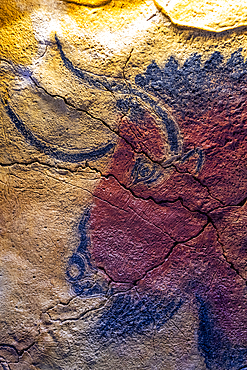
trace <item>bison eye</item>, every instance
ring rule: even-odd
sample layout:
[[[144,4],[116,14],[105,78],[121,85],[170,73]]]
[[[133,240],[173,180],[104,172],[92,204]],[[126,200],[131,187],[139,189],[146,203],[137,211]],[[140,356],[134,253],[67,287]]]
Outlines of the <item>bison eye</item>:
[[[73,254],[69,261],[69,265],[66,272],[67,276],[67,277],[71,282],[80,280],[83,276],[85,272],[85,264],[82,257],[81,256],[77,254]]]
[[[150,184],[156,181],[161,175],[161,170],[159,165],[145,158],[138,158],[136,161],[131,174],[132,180],[132,185],[136,184],[141,182],[149,185]]]

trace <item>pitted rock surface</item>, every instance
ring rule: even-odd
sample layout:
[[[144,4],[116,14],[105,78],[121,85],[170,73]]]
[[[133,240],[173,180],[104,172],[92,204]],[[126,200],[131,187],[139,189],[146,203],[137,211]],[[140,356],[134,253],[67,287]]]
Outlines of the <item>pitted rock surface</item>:
[[[0,368],[4,370],[127,370],[179,370],[183,369],[214,370],[238,370],[247,368],[247,251],[246,247],[247,131],[247,70],[246,53],[247,31],[241,27],[244,3],[198,2],[193,19],[195,2],[170,2],[168,8],[160,1],[134,1],[3,0],[0,5],[0,141],[1,233],[0,244]],[[215,12],[220,5],[223,13]]]
[[[189,27],[216,32],[221,32],[240,27],[246,26],[247,22],[247,13],[246,9],[247,3],[246,1],[228,0],[174,0],[154,0],[157,7],[163,11],[171,20],[176,25]]]

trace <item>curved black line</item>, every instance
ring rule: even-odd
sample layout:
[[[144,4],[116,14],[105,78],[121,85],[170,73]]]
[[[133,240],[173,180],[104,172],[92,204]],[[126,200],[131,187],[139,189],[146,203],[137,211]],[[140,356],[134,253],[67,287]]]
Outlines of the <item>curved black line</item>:
[[[82,161],[87,160],[94,160],[98,159],[102,157],[108,153],[113,149],[115,145],[114,143],[110,143],[103,147],[98,149],[87,152],[81,152],[72,154],[66,153],[60,150],[57,150],[48,146],[48,145],[44,143],[40,140],[36,138],[30,129],[28,129],[18,116],[9,105],[10,104],[5,104],[5,108],[6,112],[17,129],[31,145],[36,147],[39,150],[59,160],[73,163]]]
[[[204,159],[204,154],[202,149],[198,148],[196,149],[198,156],[198,160],[196,169],[196,173],[198,173],[201,169],[203,165]]]
[[[196,169],[196,173],[198,173],[201,169],[203,164],[204,158],[204,154],[202,149],[198,148],[194,149],[192,149],[183,156],[181,160],[181,163],[183,163],[191,157],[195,155],[196,153],[198,156],[198,157]]]
[[[89,84],[92,85],[98,89],[102,89],[102,87],[108,89],[111,87],[105,82],[107,81],[100,81],[99,79],[95,79],[74,66],[72,62],[67,58],[62,48],[62,46],[56,34],[55,35],[55,39],[61,58],[66,68],[70,70],[74,75],[83,80]]]
[[[171,152],[172,152],[176,155],[180,152],[179,140],[179,134],[178,129],[174,121],[168,117],[167,113],[164,110],[157,106],[157,103],[146,94],[135,89],[129,85],[116,83],[115,81],[111,85],[105,78],[99,79],[95,79],[79,69],[79,68],[74,67],[73,63],[67,58],[63,50],[61,43],[56,34],[55,35],[55,40],[62,60],[66,68],[70,70],[76,77],[83,80],[98,89],[102,89],[102,87],[113,92],[117,92],[126,94],[132,94],[139,97],[144,102],[148,103],[154,109],[156,113],[161,119],[163,123],[165,131],[166,131]]]
[[[107,90],[111,92],[117,92],[126,94],[130,94],[131,91],[130,84],[126,82],[121,82],[115,80],[117,79],[112,78],[112,81],[109,81],[109,76],[108,78],[104,76],[98,76],[98,78],[92,77],[89,72],[84,72],[80,69],[75,67],[71,61],[66,56],[64,52],[60,41],[56,34],[55,33],[55,38],[56,44],[60,54],[60,56],[66,68],[72,72],[76,77],[82,80],[92,86],[93,86],[99,90]]]

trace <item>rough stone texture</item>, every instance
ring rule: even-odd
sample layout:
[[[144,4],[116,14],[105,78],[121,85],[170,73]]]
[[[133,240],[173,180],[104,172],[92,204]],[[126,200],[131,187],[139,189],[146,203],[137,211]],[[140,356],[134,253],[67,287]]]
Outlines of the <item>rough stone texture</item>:
[[[157,5],[157,7],[167,14],[173,23],[180,26],[194,27],[209,31],[220,32],[238,27],[245,26],[247,25],[247,13],[246,9],[247,3],[245,0],[240,1],[236,0],[182,0],[154,0]]]
[[[150,1],[116,1],[2,0],[0,7],[0,164],[1,208],[0,293],[0,367],[4,370],[110,370],[131,369],[150,370],[242,370],[247,368],[247,268],[246,215],[247,163],[246,144],[247,122],[247,65],[246,59],[247,31],[243,28],[218,34],[197,29],[178,28]],[[190,21],[192,15],[184,6],[183,16]]]

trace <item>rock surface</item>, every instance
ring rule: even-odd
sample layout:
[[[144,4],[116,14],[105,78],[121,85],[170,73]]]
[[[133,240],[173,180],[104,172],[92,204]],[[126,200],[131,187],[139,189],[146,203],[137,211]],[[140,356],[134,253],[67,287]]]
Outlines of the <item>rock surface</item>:
[[[220,26],[212,34],[202,30],[176,27],[151,1],[127,1],[3,0],[0,5],[0,184],[1,188],[0,311],[0,370],[101,370],[105,369],[176,370],[238,370],[247,368],[247,249],[246,245],[247,133],[247,94],[246,29],[238,29],[219,34]],[[183,7],[184,19],[190,20],[193,3],[176,2]],[[209,13],[202,7],[202,14],[205,20]]]
[[[173,23],[179,26],[183,26],[201,29],[204,30],[216,32],[220,32],[247,25],[247,1],[229,0],[187,0],[155,0],[157,7],[167,14]]]

